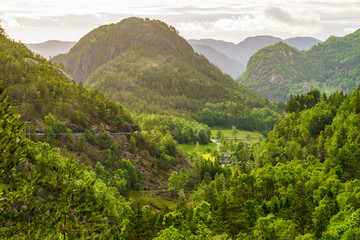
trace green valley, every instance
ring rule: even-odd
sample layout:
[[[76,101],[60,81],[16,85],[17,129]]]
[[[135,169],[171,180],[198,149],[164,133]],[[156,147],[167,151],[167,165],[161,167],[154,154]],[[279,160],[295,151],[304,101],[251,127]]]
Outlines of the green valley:
[[[52,62],[31,52],[24,44],[10,39],[0,27],[0,239],[31,239],[202,240],[259,240],[360,239],[360,87],[355,88],[353,83],[357,81],[357,42],[359,30],[343,38],[331,38],[304,53],[282,43],[262,49],[251,58],[244,76],[258,82],[241,79],[264,95],[261,85],[271,92],[270,99],[288,102],[271,102],[224,74],[204,57],[196,53],[174,28],[161,21],[131,17],[115,24],[105,25],[93,30],[76,43],[69,53],[55,57]],[[263,75],[271,78],[271,85]]]

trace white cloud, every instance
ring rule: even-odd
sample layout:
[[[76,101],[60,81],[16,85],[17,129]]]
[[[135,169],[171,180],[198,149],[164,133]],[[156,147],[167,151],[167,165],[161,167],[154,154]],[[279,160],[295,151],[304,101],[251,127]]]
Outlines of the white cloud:
[[[240,41],[246,33],[248,36],[265,34],[287,36],[302,35],[321,36],[325,38],[330,35],[339,34],[331,31],[336,25],[341,32],[346,32],[360,24],[360,0],[346,0],[342,1],[334,0],[241,0],[136,0],[64,0],[60,1],[50,0],[0,0],[0,9],[5,13],[1,15],[2,25],[11,36],[25,36],[25,29],[33,32],[31,41],[37,37],[38,41],[49,38],[49,33],[53,32],[52,38],[61,38],[83,32],[106,23],[117,22],[128,16],[136,16],[160,19],[175,27],[188,38],[206,38],[217,37],[224,40]],[[26,39],[20,39],[25,42],[30,41],[30,36]],[[53,31],[59,26],[63,26],[61,30]],[[67,40],[78,40],[74,37]],[[60,37],[55,37],[57,32]]]
[[[21,26],[16,19],[9,14],[5,13],[1,14],[0,13],[0,17],[1,25],[6,28],[20,28]]]
[[[272,21],[273,26],[277,29],[283,31],[288,31],[294,34],[302,34],[306,33],[309,34],[313,34],[321,31],[323,27],[322,26],[319,15],[315,13],[307,12],[303,11],[297,12],[295,9],[291,12],[278,7],[270,7],[265,9],[264,13],[267,18]]]
[[[354,28],[345,28],[344,31],[345,34],[350,34],[356,31],[358,29]]]
[[[208,24],[204,23],[195,22],[192,22],[188,23],[181,23],[179,24],[177,29],[181,32],[190,33],[194,32],[201,33],[210,33],[214,32],[214,29],[212,29],[206,26]]]

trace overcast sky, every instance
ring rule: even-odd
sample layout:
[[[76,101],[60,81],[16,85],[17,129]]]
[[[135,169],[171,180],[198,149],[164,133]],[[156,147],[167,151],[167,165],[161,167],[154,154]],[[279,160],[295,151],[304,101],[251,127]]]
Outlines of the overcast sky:
[[[35,0],[0,0],[0,18],[2,26],[11,38],[27,43],[41,42],[52,39],[72,41],[77,41],[91,30],[101,25],[117,22],[132,16],[145,17],[162,20],[178,29],[181,35],[187,39],[213,38],[237,43],[250,36],[263,35],[270,35],[283,38],[298,36],[312,36],[325,41],[330,35],[343,36],[360,28],[360,0],[273,0],[269,1],[261,0],[165,0]]]

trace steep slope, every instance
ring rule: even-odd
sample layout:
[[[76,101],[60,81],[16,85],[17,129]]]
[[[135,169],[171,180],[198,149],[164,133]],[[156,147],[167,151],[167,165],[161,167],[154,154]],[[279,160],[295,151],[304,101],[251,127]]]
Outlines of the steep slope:
[[[55,40],[51,40],[41,43],[31,43],[25,44],[29,49],[38,54],[39,54],[48,59],[54,56],[61,54],[66,53],[74,46],[76,42],[61,41]]]
[[[291,94],[300,94],[310,90],[316,88],[323,92],[333,92],[337,90],[342,90],[348,92],[352,91],[360,82],[360,69],[357,64],[360,59],[360,30],[355,32],[344,37],[331,37],[326,41],[313,46],[311,49],[300,54],[301,57],[289,58],[289,55],[284,56],[284,48],[279,48],[278,44],[261,50],[251,57],[246,72],[238,79],[243,83],[253,89],[272,100],[280,101],[284,101],[288,100]],[[273,76],[279,76],[283,79],[274,85]],[[271,57],[264,53],[271,53]]]
[[[343,37],[331,37],[323,43],[317,45],[310,49],[306,54],[314,67],[314,79],[319,82],[328,87],[335,88],[349,92],[353,91],[360,83],[360,69],[359,65],[360,59],[360,28],[355,32]]]
[[[179,116],[195,116],[208,104],[215,104],[223,102],[233,102],[240,105],[237,109],[237,114],[245,109],[260,108],[270,106],[268,101],[247,88],[237,83],[229,76],[224,74],[204,57],[196,54],[186,40],[179,36],[175,29],[160,21],[135,18],[129,18],[118,23],[99,27],[85,36],[72,48],[68,54],[54,58],[53,61],[62,61],[71,71],[77,81],[84,81],[85,86],[97,89],[112,99],[119,101],[127,107],[141,113],[146,112],[150,113],[171,114]]]
[[[246,67],[242,64],[230,58],[224,54],[216,50],[211,47],[204,45],[202,45],[192,44],[193,49],[198,53],[203,55],[212,63],[221,69],[223,72],[228,74],[235,79],[239,76],[245,71]]]
[[[86,128],[94,130],[99,130],[101,123],[109,130],[115,131],[120,129],[126,124],[134,124],[128,112],[119,104],[105,97],[97,91],[84,89],[82,86],[75,83],[64,70],[42,58],[34,55],[26,46],[10,40],[6,36],[2,30],[0,33],[0,77],[1,83],[8,86],[9,96],[12,100],[14,105],[17,106],[23,120],[29,121],[40,130],[43,129],[44,122],[43,117],[50,113],[57,119],[66,123],[68,127],[76,131],[82,131]]]
[[[148,188],[166,187],[168,178],[171,171],[183,167],[191,167],[186,158],[176,147],[175,142],[169,134],[155,133],[151,131],[144,133],[139,133],[140,129],[134,122],[129,113],[121,104],[105,97],[95,89],[87,89],[65,77],[66,73],[60,68],[45,59],[35,55],[22,44],[13,41],[7,38],[0,27],[0,89],[6,88],[13,105],[20,114],[22,121],[27,121],[24,131],[27,137],[34,141],[42,141],[60,149],[62,154],[72,156],[79,162],[91,167],[98,168],[101,179],[107,184],[118,188],[122,193],[128,189],[138,189],[142,184]],[[113,181],[116,173],[121,181],[117,183]]]
[[[306,56],[295,48],[289,46],[282,42],[278,42],[277,44],[262,49],[252,56],[249,61],[245,73],[238,79],[244,84],[255,90],[262,95],[272,101],[285,101],[289,98],[291,94],[304,93],[308,92],[311,87],[309,83],[311,75],[311,72],[309,72],[310,66],[306,64]]]
[[[65,67],[71,70],[73,77],[78,81],[83,81],[93,72],[99,67],[125,52],[131,47],[145,45],[155,46],[160,51],[169,51],[175,54],[180,54],[191,48],[183,38],[179,38],[174,28],[169,29],[169,27],[159,21],[145,21],[139,18],[129,18],[117,24],[104,25],[92,31],[83,37],[69,52],[64,63]],[[57,57],[53,57],[53,61],[57,62]]]

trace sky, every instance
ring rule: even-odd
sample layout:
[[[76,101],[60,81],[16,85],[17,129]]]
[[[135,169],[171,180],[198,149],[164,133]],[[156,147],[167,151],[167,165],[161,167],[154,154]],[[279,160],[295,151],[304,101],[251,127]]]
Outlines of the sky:
[[[76,41],[93,29],[102,25],[118,22],[125,18],[133,16],[161,20],[175,27],[185,39],[200,39],[209,38],[238,43],[247,37],[261,35],[269,35],[285,39],[290,37],[301,36],[309,36],[317,38],[323,41],[332,35],[337,36],[344,36],[360,28],[360,0],[229,0],[125,0],[0,0],[0,23],[10,37],[24,43],[36,43],[51,40]]]

